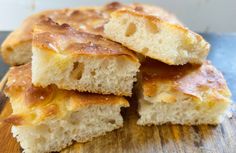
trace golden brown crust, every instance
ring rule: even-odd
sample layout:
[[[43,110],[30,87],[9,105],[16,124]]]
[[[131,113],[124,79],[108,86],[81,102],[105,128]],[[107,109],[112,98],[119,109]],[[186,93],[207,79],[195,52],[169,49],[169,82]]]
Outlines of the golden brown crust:
[[[77,29],[81,29],[85,31],[89,31],[91,32],[98,33],[98,34],[102,32],[102,30],[100,27],[101,25],[102,27],[105,22],[107,22],[109,16],[105,12],[101,11],[99,7],[86,7],[88,8],[71,9],[51,10],[44,11],[33,15],[27,18],[17,30],[12,33],[13,36],[9,37],[7,42],[10,42],[6,44],[13,44],[18,45],[16,44],[32,40],[32,34],[34,25],[48,18],[50,18],[58,23],[62,24],[65,23],[69,24],[72,26]],[[22,36],[20,37],[13,37],[15,36]]]
[[[176,16],[159,7],[155,6],[147,5],[148,4],[134,3],[129,5],[125,5],[118,2],[113,2],[111,3],[106,5],[105,8],[106,11],[110,11],[111,13],[117,10],[121,10],[117,12],[127,12],[131,11],[132,12],[136,12],[137,14],[141,14],[145,15],[158,17],[163,20],[167,21],[171,23],[182,25],[182,24],[176,17]]]
[[[33,47],[36,47],[46,51],[48,50],[53,51],[57,53],[66,54],[81,55],[79,54],[88,55],[105,55],[107,56],[112,55],[125,55],[137,61],[139,61],[138,60],[135,54],[130,50],[117,43],[114,42],[106,39],[99,35],[96,35],[85,32],[79,31],[76,30],[67,24],[64,24],[60,25],[49,19],[41,21],[39,24],[37,24],[34,29],[33,40],[33,44],[32,42]]]
[[[31,43],[32,41],[32,34],[34,25],[38,23],[46,18],[50,18],[57,22],[61,24],[65,23],[69,24],[75,28],[78,29],[91,32],[97,34],[101,34],[103,31],[103,26],[108,20],[109,15],[104,11],[103,11],[98,7],[88,7],[86,8],[72,9],[50,10],[41,12],[33,15],[29,17],[25,20],[24,21],[20,27],[9,35],[3,43],[1,47],[2,56],[5,62],[10,64],[13,65],[17,65],[16,61],[11,61],[10,57],[13,52],[13,50],[19,46],[23,45],[25,43]]]
[[[158,14],[167,20],[175,22],[180,23],[173,15],[159,8],[141,4],[137,4],[125,5],[118,2],[114,2],[106,5],[102,7],[88,7],[73,9],[50,10],[41,12],[33,15],[24,20],[20,27],[9,35],[3,43],[1,49],[2,56],[5,62],[12,65],[18,65],[23,63],[18,63],[13,59],[11,59],[12,54],[18,54],[15,52],[13,52],[17,47],[26,44],[31,44],[32,40],[32,34],[34,25],[40,22],[46,18],[50,18],[56,22],[60,24],[66,23],[78,30],[82,30],[84,31],[103,35],[103,27],[105,23],[107,23],[110,17],[110,13],[116,10],[124,8],[132,8],[138,11],[147,12],[152,12]],[[26,51],[30,52],[31,50]]]
[[[194,65],[188,64],[181,66],[170,66],[166,64],[156,61],[149,59],[144,63],[143,63],[141,67],[142,77],[143,75],[142,83],[144,95],[151,97],[155,95],[159,85],[160,87],[164,83],[168,83],[168,86],[172,92],[178,91],[185,94],[201,99],[205,96],[203,93],[207,93],[210,89],[212,91],[211,95],[215,96],[219,93],[225,96],[230,96],[230,92],[224,79],[222,74],[215,68],[211,65],[210,61],[206,61],[201,65]]]
[[[82,108],[93,105],[118,105],[122,107],[128,107],[129,103],[125,99],[121,97],[110,95],[103,95],[86,93],[82,93],[75,91],[63,90],[59,89],[55,86],[49,86],[45,88],[38,87],[34,87],[31,82],[31,64],[27,64],[25,65],[11,68],[9,73],[7,85],[5,90],[6,96],[10,97],[10,101],[12,105],[13,110],[13,114],[4,121],[17,125],[30,124],[36,124],[50,117],[57,117],[59,118],[69,114],[71,112],[77,111]]]
[[[10,116],[4,120],[5,122],[14,124],[15,125],[22,125],[24,121],[24,120],[23,116],[16,115],[12,115]]]

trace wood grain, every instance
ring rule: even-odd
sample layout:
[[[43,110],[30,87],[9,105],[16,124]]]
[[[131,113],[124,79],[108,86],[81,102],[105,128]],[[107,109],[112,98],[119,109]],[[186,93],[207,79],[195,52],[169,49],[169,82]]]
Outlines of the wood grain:
[[[138,116],[136,112],[137,106],[134,98],[129,99],[131,104],[130,108],[122,110],[122,114],[124,118],[124,127],[115,131],[108,133],[104,136],[96,138],[89,142],[82,144],[75,143],[75,144],[61,151],[61,153],[134,153],[236,153],[236,115],[233,111],[233,118],[226,118],[224,122],[217,126],[210,126],[206,125],[196,126],[164,125],[160,126],[148,126],[150,127],[137,126],[136,123]],[[4,123],[0,123],[0,153],[20,153],[21,151],[20,146],[12,136],[10,130],[11,125]],[[10,104],[6,100],[2,93],[2,89],[6,81],[6,79],[1,82],[1,93],[0,100],[1,104],[6,103],[3,108],[0,115],[0,120],[8,116],[11,112]]]

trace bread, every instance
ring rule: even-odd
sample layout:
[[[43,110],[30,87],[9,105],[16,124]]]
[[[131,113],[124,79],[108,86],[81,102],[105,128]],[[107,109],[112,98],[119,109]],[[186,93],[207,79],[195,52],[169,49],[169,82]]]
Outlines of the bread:
[[[157,125],[166,123],[194,125],[201,124],[217,124],[222,122],[223,118],[229,107],[231,102],[230,98],[231,94],[221,73],[208,61],[205,62],[200,66],[187,64],[183,66],[170,66],[150,59],[141,65],[141,77],[139,85],[139,106],[138,110],[140,117],[137,123],[140,125],[150,125],[152,124]]]
[[[31,55],[32,57],[31,49],[32,37],[32,33],[34,25],[40,22],[46,18],[50,18],[56,22],[60,24],[66,23],[72,26],[73,28],[78,29],[96,34],[104,35],[103,28],[104,24],[108,21],[110,17],[110,13],[116,10],[129,7],[134,8],[138,10],[141,8],[147,11],[152,12],[152,8],[144,6],[142,8],[140,4],[125,5],[118,2],[113,2],[104,6],[96,7],[84,7],[72,9],[63,9],[43,11],[33,15],[24,20],[20,27],[18,28],[9,35],[3,43],[1,47],[1,53],[3,58],[5,62],[11,65],[19,65],[24,64],[31,61]],[[173,15],[159,8],[158,14],[169,21],[176,23],[181,23]]]
[[[104,27],[105,36],[110,39],[114,41],[118,42],[131,49],[150,58],[158,60],[170,65],[182,65],[188,63],[201,64],[205,59],[208,54],[209,48],[210,45],[199,35],[191,31],[175,20],[170,20],[169,17],[163,18],[162,12],[160,15],[159,13],[159,8],[156,8],[156,13],[151,13],[155,11],[155,7],[151,7],[153,11],[146,11],[142,9],[142,5],[139,9],[124,9],[118,10],[113,12],[109,21]]]
[[[88,92],[104,94],[111,94],[127,96],[131,96],[133,84],[136,80],[136,73],[138,72],[140,64],[135,54],[131,51],[117,43],[111,41],[103,38],[102,36],[77,31],[68,25],[66,24],[60,25],[50,20],[46,20],[35,26],[33,37],[32,48],[33,55],[32,58],[32,81],[35,86],[45,87],[51,84],[57,85],[60,89],[75,90],[83,92]]]
[[[109,17],[109,13],[114,9],[119,8],[119,3],[115,4],[111,3],[103,7],[86,7],[65,9],[49,10],[43,11],[32,15],[25,19],[21,25],[6,38],[1,47],[1,53],[3,58],[5,62],[11,65],[19,65],[27,63],[31,61],[32,52],[31,48],[32,40],[32,33],[34,25],[38,23],[47,18],[50,18],[60,24],[66,23],[69,24],[75,28],[78,29],[96,34],[103,34],[103,25],[108,21]]]
[[[108,14],[103,11],[98,7],[87,8],[70,9],[52,10],[44,11],[33,15],[24,20],[21,26],[11,33],[10,34],[3,43],[1,47],[1,53],[3,58],[5,62],[11,65],[19,65],[24,64],[31,61],[31,57],[32,53],[31,50],[32,36],[33,26],[46,18],[50,18],[61,24],[67,23],[74,27],[74,28],[92,32],[98,34],[100,34],[103,30],[103,25],[108,19]]]
[[[13,124],[12,130],[13,136],[17,138],[17,139],[26,153],[39,153],[55,151],[59,151],[72,143],[72,141],[83,142],[89,141],[94,137],[105,134],[105,132],[111,131],[123,126],[123,120],[120,114],[120,107],[129,107],[129,103],[124,98],[111,95],[103,95],[84,93],[80,93],[75,91],[61,90],[54,86],[50,86],[43,88],[33,86],[31,82],[31,65],[27,64],[19,67],[12,67],[9,73],[8,80],[5,91],[6,95],[10,98],[10,102],[12,106],[13,112],[5,121]]]

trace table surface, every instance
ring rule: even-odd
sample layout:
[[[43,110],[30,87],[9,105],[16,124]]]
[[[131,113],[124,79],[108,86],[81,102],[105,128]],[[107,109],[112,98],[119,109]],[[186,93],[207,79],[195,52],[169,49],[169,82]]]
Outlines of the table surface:
[[[232,93],[232,98],[235,103],[236,101],[236,64],[233,62],[236,62],[236,34],[220,34],[206,33],[202,33],[203,37],[211,44],[211,50],[208,56],[208,59],[212,61],[213,65],[215,65],[223,74],[225,78]],[[0,78],[2,78],[9,67],[0,59]],[[0,44],[9,33],[10,32],[0,32]]]

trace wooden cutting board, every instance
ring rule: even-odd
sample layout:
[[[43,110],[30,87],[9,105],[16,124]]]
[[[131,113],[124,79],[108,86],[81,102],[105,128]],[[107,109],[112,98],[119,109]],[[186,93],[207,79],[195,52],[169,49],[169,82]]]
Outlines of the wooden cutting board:
[[[138,116],[136,112],[135,98],[128,99],[131,104],[130,108],[122,110],[122,114],[124,118],[124,127],[115,131],[108,133],[104,136],[99,137],[94,139],[90,142],[82,144],[75,143],[75,144],[63,150],[62,153],[133,153],[202,153],[236,153],[236,115],[234,112],[232,118],[228,118],[221,124],[217,126],[209,126],[205,125],[197,126],[164,125],[160,126],[151,126],[147,127],[137,126],[136,123]],[[20,146],[12,136],[10,131],[11,125],[6,123],[0,123],[0,153],[19,153],[22,151]],[[1,120],[8,116],[11,112],[11,107],[7,99],[2,92],[8,76],[5,76],[0,85],[0,120]]]

